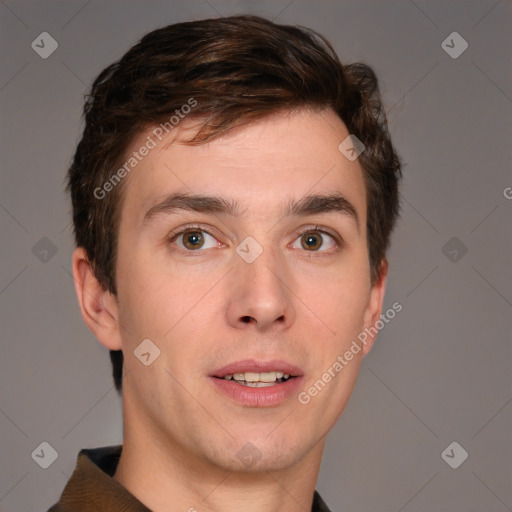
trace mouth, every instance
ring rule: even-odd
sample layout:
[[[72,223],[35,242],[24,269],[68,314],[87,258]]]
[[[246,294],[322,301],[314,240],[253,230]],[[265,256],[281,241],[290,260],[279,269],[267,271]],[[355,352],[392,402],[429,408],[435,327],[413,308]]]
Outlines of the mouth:
[[[302,369],[283,361],[270,361],[266,362],[251,360],[245,360],[227,365],[215,371],[210,377],[218,390],[242,405],[263,407],[279,405],[296,393],[303,376]]]
[[[238,384],[249,387],[269,387],[283,383],[296,377],[286,373],[274,370],[269,372],[248,372],[227,374],[222,378],[225,380],[231,380]]]

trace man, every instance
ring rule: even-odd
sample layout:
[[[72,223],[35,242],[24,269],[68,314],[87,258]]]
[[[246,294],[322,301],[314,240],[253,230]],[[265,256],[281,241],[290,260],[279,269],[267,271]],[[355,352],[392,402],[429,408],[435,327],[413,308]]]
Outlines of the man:
[[[326,437],[349,400],[362,358],[371,349],[380,320],[387,273],[386,249],[397,214],[400,161],[390,141],[375,75],[365,64],[342,65],[327,41],[313,31],[275,24],[259,17],[239,16],[172,25],[149,33],[119,61],[106,68],[95,81],[85,106],[85,129],[69,172],[77,250],[73,254],[73,274],[83,319],[100,342],[111,351],[115,384],[123,398],[124,445],[81,451],[75,471],[53,511],[123,510],[184,511],[328,511],[315,489]]]

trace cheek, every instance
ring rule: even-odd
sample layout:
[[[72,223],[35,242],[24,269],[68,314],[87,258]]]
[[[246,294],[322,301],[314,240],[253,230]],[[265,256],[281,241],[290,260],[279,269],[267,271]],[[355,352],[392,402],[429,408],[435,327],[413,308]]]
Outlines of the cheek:
[[[324,295],[321,302],[318,307],[319,315],[325,328],[325,336],[318,336],[316,338],[323,348],[318,354],[323,366],[330,364],[339,355],[345,352],[363,329],[364,325],[364,314],[366,303],[361,297],[356,297],[352,294],[339,293],[331,296],[331,300],[328,300]],[[316,336],[320,333],[319,328],[312,323],[308,330],[315,331]]]
[[[138,256],[134,254],[130,261],[126,261],[120,273],[119,292],[121,306],[119,311],[120,319],[127,328],[124,335],[130,339],[130,345],[140,343],[141,339],[149,338],[168,351],[174,346],[168,342],[180,335],[190,336],[191,331],[196,335],[199,327],[197,315],[203,313],[199,318],[212,322],[208,311],[211,298],[205,295],[214,285],[216,280],[212,274],[201,270],[200,266],[186,272],[180,268],[147,256]]]
[[[326,276],[314,279],[302,280],[301,290],[297,295],[304,298],[304,302],[335,334],[336,338],[362,328],[364,313],[368,304],[370,287],[369,271],[363,263],[346,268],[340,268]]]
[[[171,327],[173,318],[168,316],[171,306],[170,302],[174,294],[166,293],[167,287],[161,276],[157,276],[152,266],[138,261],[134,258],[119,265],[118,280],[119,308],[119,319],[120,325],[125,328],[122,336],[129,339],[129,345],[140,343],[142,339],[148,338],[157,340]]]

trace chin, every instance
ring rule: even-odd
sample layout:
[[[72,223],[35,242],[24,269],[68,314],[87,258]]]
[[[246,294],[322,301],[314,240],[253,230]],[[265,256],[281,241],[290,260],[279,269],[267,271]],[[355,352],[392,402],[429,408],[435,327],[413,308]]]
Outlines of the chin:
[[[289,436],[283,435],[272,440],[264,437],[249,442],[250,436],[239,437],[234,440],[232,446],[223,447],[214,454],[210,454],[215,465],[225,470],[234,472],[251,474],[270,471],[286,470],[301,461],[307,454],[313,443],[297,440],[291,441]]]

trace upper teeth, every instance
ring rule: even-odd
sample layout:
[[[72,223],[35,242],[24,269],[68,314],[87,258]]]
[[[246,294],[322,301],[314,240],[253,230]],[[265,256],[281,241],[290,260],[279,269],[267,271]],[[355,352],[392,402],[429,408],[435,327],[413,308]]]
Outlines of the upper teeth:
[[[285,378],[286,379],[290,377],[290,375],[279,371],[273,371],[269,372],[260,372],[262,373],[250,372],[229,374],[223,377],[227,380],[233,379],[238,381],[255,382],[273,382],[279,379]]]

